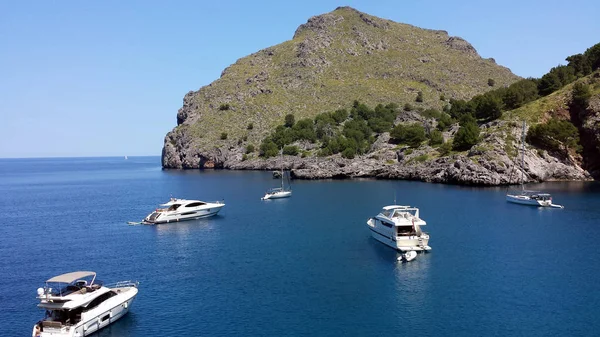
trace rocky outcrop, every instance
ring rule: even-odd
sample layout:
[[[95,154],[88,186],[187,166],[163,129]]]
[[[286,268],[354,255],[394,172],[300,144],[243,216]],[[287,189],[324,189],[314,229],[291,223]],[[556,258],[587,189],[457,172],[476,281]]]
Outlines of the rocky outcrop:
[[[345,159],[337,155],[325,158],[318,157],[302,158],[291,156],[243,161],[239,160],[227,160],[222,164],[225,169],[246,170],[273,170],[280,169],[291,170],[292,177],[296,179],[334,179],[368,177],[386,179],[418,180],[427,182],[469,185],[485,185],[490,186],[558,180],[592,180],[591,175],[577,164],[566,159],[560,159],[552,156],[545,152],[529,146],[525,149],[523,166],[521,165],[520,144],[507,142],[507,135],[520,136],[521,130],[517,122],[495,121],[483,126],[484,129],[495,129],[487,134],[481,142],[466,153],[440,157],[437,149],[424,145],[415,150],[405,146],[400,148],[389,143],[389,134],[385,133],[380,135],[373,145],[369,153],[354,159]]]
[[[298,179],[328,179],[361,178],[367,177],[387,179],[417,180],[426,182],[469,185],[485,185],[489,186],[513,184],[518,184],[521,180],[521,172],[514,162],[506,157],[499,161],[470,157],[462,155],[448,156],[424,163],[410,162],[385,163],[378,159],[363,157],[351,160],[336,156],[328,158],[300,158],[288,156],[266,160],[258,160],[225,163],[224,168],[239,170],[270,170],[282,168],[290,170],[293,178]],[[529,150],[527,154],[524,175],[524,183],[554,180],[591,180],[590,175],[580,168],[562,163],[552,157],[541,157]]]
[[[595,179],[600,179],[600,95],[596,95],[591,98],[587,107],[582,111],[578,115],[575,119],[579,123],[574,123],[578,126],[580,133],[581,141],[583,148],[584,167],[586,168]],[[595,74],[600,78],[600,73]]]

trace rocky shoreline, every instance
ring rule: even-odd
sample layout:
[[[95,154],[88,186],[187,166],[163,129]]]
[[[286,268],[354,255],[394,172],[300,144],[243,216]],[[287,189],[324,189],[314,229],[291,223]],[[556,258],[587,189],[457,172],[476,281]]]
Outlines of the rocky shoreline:
[[[412,180],[436,183],[484,186],[493,186],[519,184],[521,180],[521,171],[507,155],[496,157],[495,161],[473,151],[465,155],[457,154],[421,163],[407,161],[402,151],[380,151],[377,158],[372,154],[352,159],[345,159],[339,156],[302,158],[293,156],[242,161],[240,153],[215,149],[206,153],[188,154],[182,159],[166,145],[163,151],[163,167],[181,169],[219,169],[242,170],[289,170],[293,179],[333,179],[366,178]],[[593,180],[590,174],[577,165],[568,165],[549,155],[539,156],[537,151],[526,151],[524,177],[524,183],[548,181],[584,181]],[[381,158],[382,153],[387,153],[387,158],[394,155],[396,160]]]

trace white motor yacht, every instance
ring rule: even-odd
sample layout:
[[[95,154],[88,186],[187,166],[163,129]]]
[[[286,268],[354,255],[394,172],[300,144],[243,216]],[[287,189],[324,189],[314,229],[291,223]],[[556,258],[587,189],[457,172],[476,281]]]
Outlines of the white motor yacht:
[[[149,224],[157,224],[182,221],[195,219],[212,216],[217,214],[225,205],[222,201],[206,202],[198,200],[191,200],[171,198],[169,202],[159,205],[164,208],[158,208],[144,219],[142,223]]]
[[[428,245],[429,235],[421,230],[421,226],[426,225],[426,222],[419,217],[419,209],[415,207],[395,205],[385,206],[378,215],[368,220],[367,223],[373,237],[379,241],[395,249],[402,251],[428,251],[432,249]]]
[[[138,282],[124,281],[109,285],[103,285],[102,282],[96,281],[96,273],[88,271],[77,271],[53,277],[46,281],[45,287],[37,290],[38,307],[45,309],[45,317],[34,325],[32,335],[34,337],[76,337],[87,336],[111,324],[126,314],[129,310],[134,299],[138,292]]]

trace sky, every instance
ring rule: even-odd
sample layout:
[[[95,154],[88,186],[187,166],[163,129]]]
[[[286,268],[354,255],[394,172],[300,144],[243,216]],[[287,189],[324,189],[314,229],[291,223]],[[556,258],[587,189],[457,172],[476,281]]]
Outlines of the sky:
[[[445,30],[470,42],[484,59],[491,57],[521,77],[539,77],[558,64],[565,64],[564,57],[581,52],[600,41],[600,0],[544,1],[406,1],[402,0],[356,1],[307,0],[301,1],[118,1],[4,1],[0,2],[0,158],[160,155],[165,134],[176,126],[176,114],[187,91],[195,91],[219,78],[222,70],[244,56],[292,38],[297,27],[313,16],[329,12],[340,6],[350,6],[368,14],[424,28]]]

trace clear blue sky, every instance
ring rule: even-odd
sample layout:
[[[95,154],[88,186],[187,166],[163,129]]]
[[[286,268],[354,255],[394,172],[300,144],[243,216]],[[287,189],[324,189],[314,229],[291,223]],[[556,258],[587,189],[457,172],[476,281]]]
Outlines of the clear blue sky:
[[[223,69],[242,57],[266,47],[291,39],[296,28],[310,17],[331,11],[340,6],[348,5],[369,14],[430,29],[441,29],[470,41],[482,57],[491,57],[518,75],[539,77],[569,55],[581,52],[600,41],[600,1],[450,1],[331,1],[327,0],[283,1],[223,1],[1,1],[0,9],[0,157],[10,157],[160,155],[165,134],[176,125],[176,112],[181,107],[184,94],[208,84],[217,79]]]

